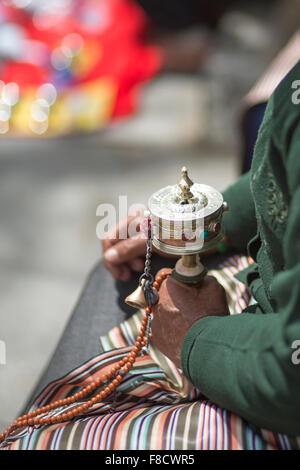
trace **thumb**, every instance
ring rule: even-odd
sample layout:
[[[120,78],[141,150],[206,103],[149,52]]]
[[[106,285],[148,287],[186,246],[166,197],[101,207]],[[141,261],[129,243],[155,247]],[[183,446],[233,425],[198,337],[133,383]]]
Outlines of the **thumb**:
[[[146,252],[146,240],[143,234],[139,233],[133,237],[121,241],[108,250],[104,254],[104,259],[108,262],[114,264],[119,264],[127,262],[145,254]]]

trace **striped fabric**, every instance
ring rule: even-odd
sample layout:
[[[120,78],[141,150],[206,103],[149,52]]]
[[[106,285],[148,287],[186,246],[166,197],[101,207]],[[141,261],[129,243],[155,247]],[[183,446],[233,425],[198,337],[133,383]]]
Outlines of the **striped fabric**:
[[[236,415],[211,403],[201,395],[201,392],[192,386],[170,360],[150,345],[149,356],[138,357],[134,366],[119,386],[114,397],[96,405],[87,414],[66,423],[37,428],[29,427],[18,435],[4,448],[8,450],[47,449],[58,449],[155,450],[243,449],[300,449],[300,438],[292,438],[255,427]],[[73,394],[110,368],[112,364],[127,354],[135,340],[143,312],[137,312],[134,316],[109,332],[106,336],[101,339],[105,352],[82,365],[60,379],[48,385],[36,400],[32,409]],[[226,289],[231,312],[240,313],[251,300],[244,285],[232,277],[237,272],[250,264],[250,259],[243,256],[236,256],[231,258],[217,270],[210,271]]]

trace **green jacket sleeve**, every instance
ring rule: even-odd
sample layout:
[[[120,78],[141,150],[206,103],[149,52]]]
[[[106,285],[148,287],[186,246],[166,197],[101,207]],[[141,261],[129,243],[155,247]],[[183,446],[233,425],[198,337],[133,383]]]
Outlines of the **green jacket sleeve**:
[[[246,251],[249,240],[254,237],[257,228],[254,203],[250,189],[250,172],[249,172],[239,178],[237,182],[224,191],[223,195],[224,199],[229,205],[229,211],[224,214],[223,219],[223,226],[225,234],[229,239],[232,245],[239,250]]]
[[[248,313],[227,317],[207,317],[197,322],[188,332],[183,343],[181,359],[184,373],[209,399],[241,416],[250,422],[260,427],[294,436],[300,434],[300,364],[298,364],[295,346],[300,339],[300,179],[300,127],[299,122],[293,134],[289,148],[285,149],[287,178],[291,197],[287,222],[287,229],[284,234],[283,245],[285,268],[274,276],[271,286],[272,295],[275,300],[277,313],[267,313],[260,315]]]

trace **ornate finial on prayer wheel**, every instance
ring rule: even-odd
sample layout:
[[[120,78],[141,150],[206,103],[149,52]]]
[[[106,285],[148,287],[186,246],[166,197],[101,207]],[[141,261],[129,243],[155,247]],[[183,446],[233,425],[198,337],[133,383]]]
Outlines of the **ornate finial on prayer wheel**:
[[[182,201],[181,203],[183,203],[188,204],[190,200],[191,202],[193,199],[193,194],[190,189],[193,185],[193,181],[189,178],[187,168],[184,166],[181,171],[182,173],[181,177],[177,183],[181,190],[181,194],[180,192],[179,197]]]

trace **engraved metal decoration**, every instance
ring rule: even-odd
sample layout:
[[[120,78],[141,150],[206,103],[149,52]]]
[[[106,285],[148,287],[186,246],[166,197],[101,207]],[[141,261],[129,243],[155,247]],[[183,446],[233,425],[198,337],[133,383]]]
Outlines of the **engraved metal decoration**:
[[[211,186],[195,183],[189,178],[187,169],[183,166],[181,177],[176,185],[166,187],[159,190],[152,195],[148,202],[153,231],[153,246],[164,253],[183,256],[177,263],[173,275],[179,280],[193,284],[198,283],[203,278],[207,271],[200,262],[199,254],[216,247],[223,238],[222,223],[222,214],[228,210],[228,204],[224,202],[222,194]]]
[[[151,216],[153,231],[153,246],[164,253],[179,255],[183,255],[199,253],[206,251],[216,246],[223,238],[221,223],[222,214],[227,208],[221,193],[210,186],[202,184],[193,183],[188,176],[186,168],[182,168],[182,176],[177,185],[168,186],[159,190],[150,197],[148,204]]]

